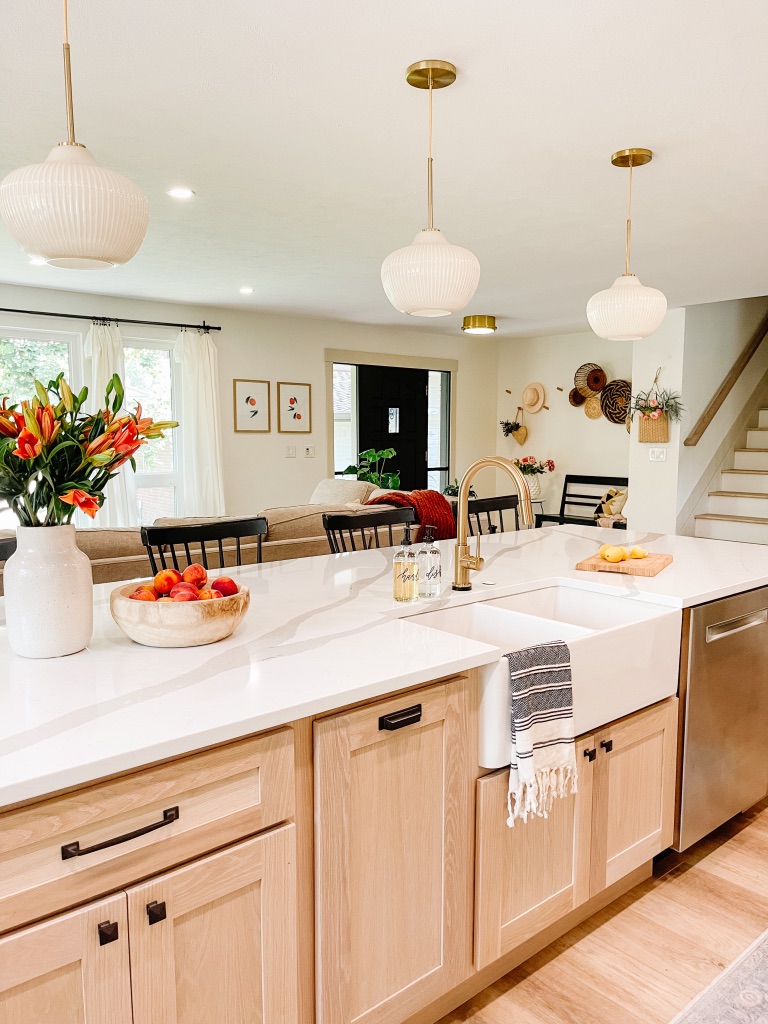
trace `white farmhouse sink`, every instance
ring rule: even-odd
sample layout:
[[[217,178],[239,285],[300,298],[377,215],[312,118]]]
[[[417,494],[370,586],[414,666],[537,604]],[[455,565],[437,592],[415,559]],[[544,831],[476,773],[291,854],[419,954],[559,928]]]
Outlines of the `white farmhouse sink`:
[[[418,614],[410,618],[411,622],[493,645],[503,653],[555,640],[567,641],[571,654],[574,709],[574,735],[583,734],[677,693],[681,624],[681,611],[663,608],[625,595],[608,596],[565,586],[556,586],[509,597]],[[509,693],[509,668],[503,655],[498,662],[480,668],[479,765],[489,768],[502,767],[510,762]]]

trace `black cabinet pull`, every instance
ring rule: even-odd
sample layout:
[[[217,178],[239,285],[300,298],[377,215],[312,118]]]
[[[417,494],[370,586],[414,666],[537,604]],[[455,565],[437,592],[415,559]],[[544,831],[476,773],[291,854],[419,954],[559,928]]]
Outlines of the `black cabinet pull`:
[[[146,905],[146,909],[149,925],[153,925],[166,919],[166,903],[164,902],[152,901]]]
[[[595,760],[597,755],[597,750],[594,748],[590,749],[585,749],[583,753],[586,758],[591,762]]]
[[[113,922],[108,921],[97,924],[98,931],[99,943],[102,946],[117,940],[119,936],[119,931],[118,922]]]
[[[82,849],[78,841],[61,846],[61,856],[63,860],[86,855],[129,841],[166,826],[179,819],[180,815],[178,805],[164,810],[162,820],[117,837],[102,842]]]
[[[613,749],[613,744],[612,740],[605,741],[601,741],[600,746],[602,748],[608,753]]]
[[[393,731],[418,722],[422,719],[422,705],[418,704],[380,717],[379,720],[379,730]]]

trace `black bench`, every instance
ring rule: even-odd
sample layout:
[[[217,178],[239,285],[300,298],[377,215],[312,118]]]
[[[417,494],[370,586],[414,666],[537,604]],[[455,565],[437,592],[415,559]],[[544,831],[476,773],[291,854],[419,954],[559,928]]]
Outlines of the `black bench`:
[[[628,488],[628,478],[624,477],[569,474],[565,476],[559,514],[536,514],[535,527],[548,523],[597,526],[594,513],[601,498],[610,488],[624,489]],[[618,524],[614,527],[626,529],[626,524]]]

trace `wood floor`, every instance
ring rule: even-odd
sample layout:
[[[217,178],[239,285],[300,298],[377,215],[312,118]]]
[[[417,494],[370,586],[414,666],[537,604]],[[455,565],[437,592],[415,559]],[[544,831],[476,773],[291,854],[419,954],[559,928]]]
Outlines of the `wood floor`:
[[[666,1024],[768,927],[768,804],[767,800],[681,855],[670,853],[658,860],[654,876],[447,1016],[439,1024],[637,1024]]]

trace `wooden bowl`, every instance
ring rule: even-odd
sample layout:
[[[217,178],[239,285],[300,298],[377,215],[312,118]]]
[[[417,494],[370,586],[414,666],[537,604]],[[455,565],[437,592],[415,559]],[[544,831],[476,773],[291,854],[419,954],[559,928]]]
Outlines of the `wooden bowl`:
[[[229,637],[242,620],[249,606],[250,596],[248,588],[241,584],[238,594],[213,600],[178,602],[160,602],[130,600],[128,595],[134,592],[142,582],[135,582],[114,589],[110,596],[110,609],[116,623],[134,642],[153,647],[189,647],[210,644]]]

